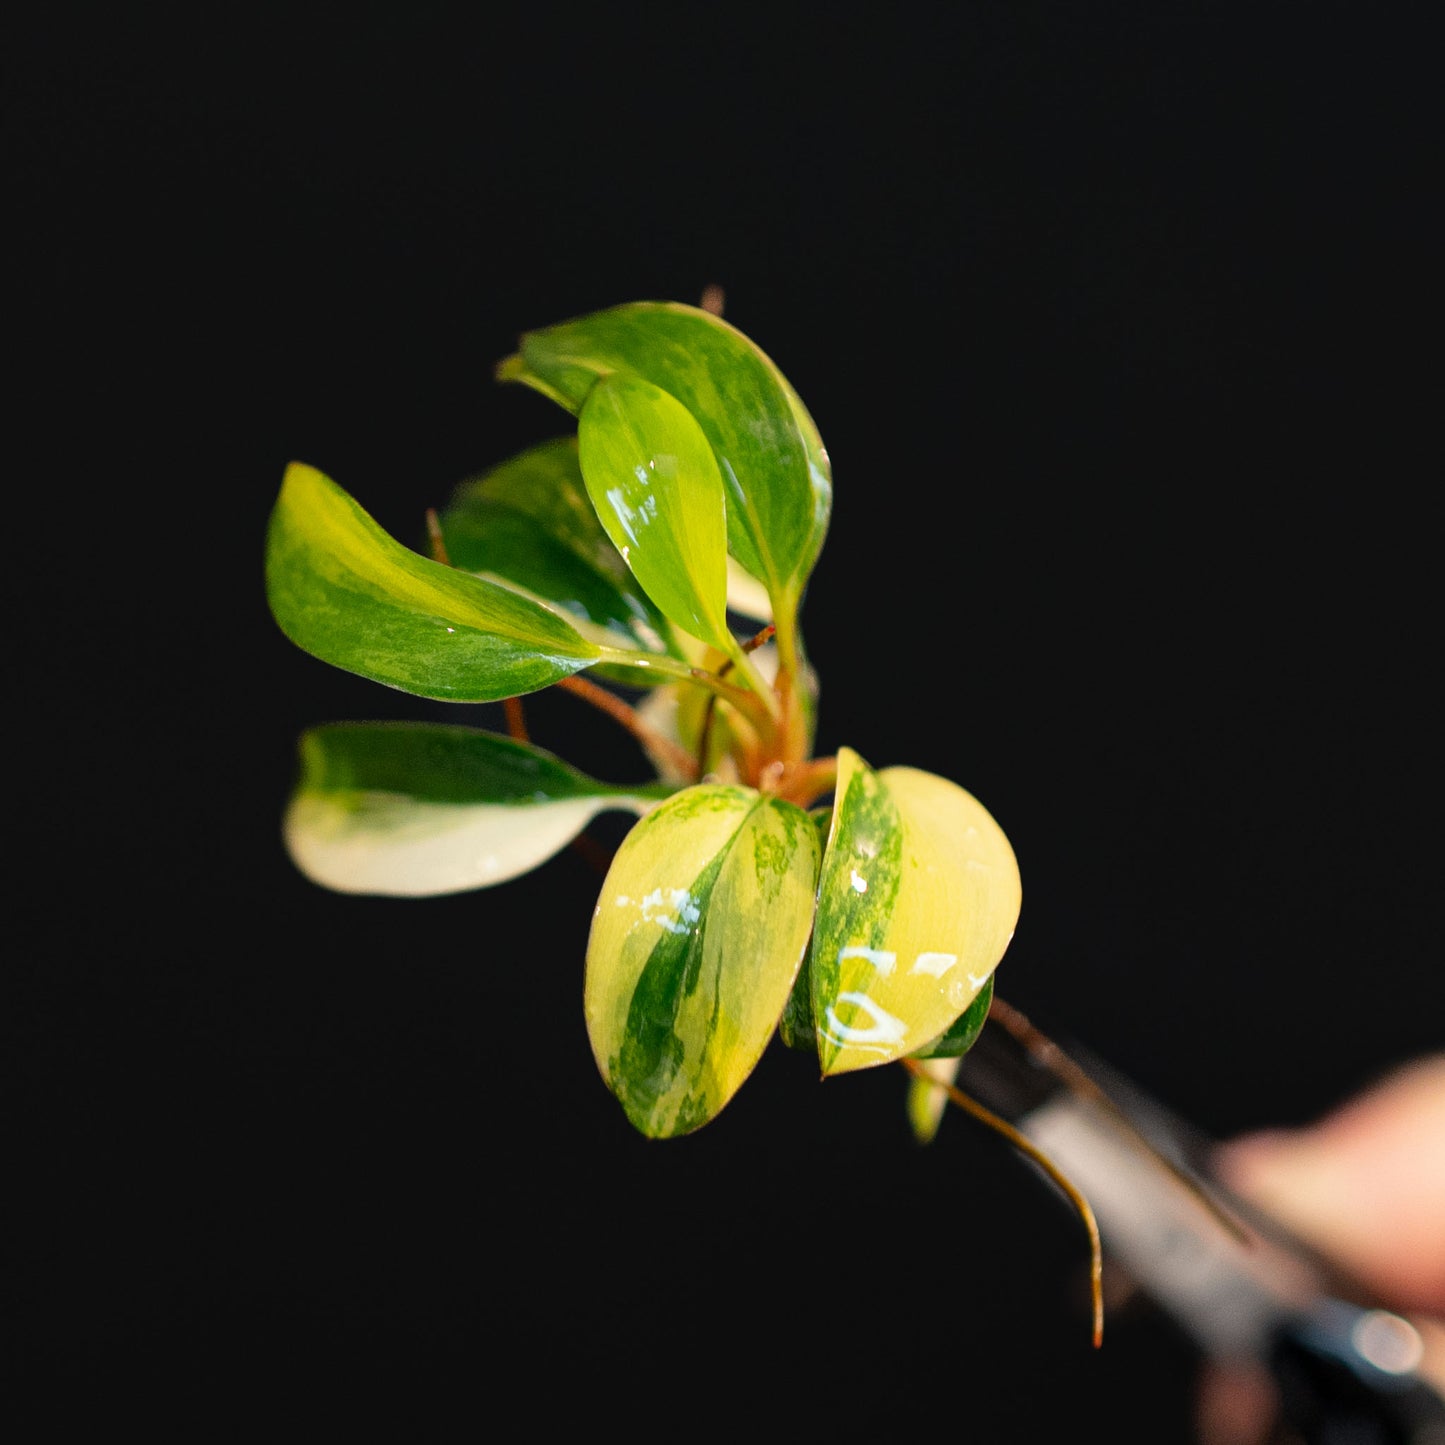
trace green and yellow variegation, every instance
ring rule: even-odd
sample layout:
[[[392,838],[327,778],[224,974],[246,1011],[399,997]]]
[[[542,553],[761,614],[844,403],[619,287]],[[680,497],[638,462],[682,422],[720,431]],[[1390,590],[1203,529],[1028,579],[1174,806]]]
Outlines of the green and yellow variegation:
[[[930,1143],[936,1134],[948,1101],[946,1086],[955,1083],[962,1057],[976,1042],[988,1017],[993,996],[994,978],[991,974],[984,987],[965,1011],[945,1033],[913,1056],[922,1061],[922,1074],[910,1078],[906,1108],[911,1129],[920,1143]]]
[[[509,736],[435,724],[332,724],[303,735],[300,777],[285,812],[285,844],[304,875],[336,891],[415,897],[489,886],[541,865],[608,809],[637,814],[607,872],[587,943],[584,1011],[595,1062],[634,1127],[653,1138],[684,1135],[717,1116],[751,1073],[771,1039],[815,1051],[825,1076],[906,1058],[915,1079],[908,1107],[920,1139],[938,1126],[939,1088],[989,1017],[995,969],[1010,943],[1022,900],[1017,863],[1008,839],[978,799],[947,779],[908,766],[874,770],[852,749],[814,757],[817,681],[804,650],[797,612],[830,521],[831,466],[809,413],[780,369],[742,332],[700,307],[640,301],[527,332],[496,374],[550,396],[577,419],[577,434],[536,445],[457,488],[433,527],[431,558],[399,544],[330,478],[298,462],[287,469],[267,532],[266,598],[291,640],[331,664],[416,695],[451,702],[506,702]],[[555,685],[605,713],[638,743],[656,779],[635,785],[600,782],[533,744],[518,698]]]
[[[665,615],[691,635],[731,654],[737,649],[726,622],[727,585],[726,517],[722,478],[706,437],[686,408],[662,388],[623,372],[601,377],[590,390],[579,415],[579,457],[585,485],[602,525],[643,589]]]
[[[491,579],[543,602],[591,629],[599,629],[615,646],[686,660],[670,622],[644,592],[602,526],[582,479],[576,437],[560,437],[527,449],[460,485],[438,519],[447,560],[451,566]],[[599,662],[594,674],[633,686],[653,686],[661,679],[647,666],[618,669]]]
[[[426,559],[391,538],[342,488],[314,468],[295,462],[288,467],[268,527],[266,559],[267,598],[276,621],[292,642],[331,664],[415,695],[451,701],[492,701],[537,690],[596,663],[605,653],[559,614],[504,587]]]
[[[1016,858],[1006,836],[976,798],[952,782],[922,770],[898,766],[875,772],[851,749],[840,749],[833,813],[823,865],[809,966],[815,1031],[823,1073],[829,1075],[888,1062],[924,1049],[963,1015],[986,984],[1012,938],[1022,899]]]
[[[497,368],[502,379],[524,382],[578,414],[598,377],[622,372],[637,376],[670,393],[691,413],[712,444],[726,486],[729,551],[771,594],[775,611],[790,617],[821,548],[830,517],[832,489],[830,463],[812,419],[790,383],[754,342],[718,317],[695,307],[665,301],[625,304],[522,335],[519,352]]]
[[[584,1000],[587,1029],[599,1070],[634,1125],[650,1137],[686,1134],[715,1117],[751,1073],[770,1040],[800,968],[811,929],[820,852],[817,829],[802,808],[744,787],[708,784],[684,789],[643,818],[622,841],[598,899],[587,949]]]

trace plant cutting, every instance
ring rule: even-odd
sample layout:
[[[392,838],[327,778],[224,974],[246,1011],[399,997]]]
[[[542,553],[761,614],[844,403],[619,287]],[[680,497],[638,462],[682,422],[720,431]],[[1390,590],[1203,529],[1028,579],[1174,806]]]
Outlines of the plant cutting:
[[[829,459],[809,411],[773,360],[711,307],[641,301],[526,332],[495,375],[549,397],[575,424],[457,487],[445,508],[427,512],[424,553],[393,538],[335,480],[301,461],[288,466],[268,527],[267,600],[280,629],[298,646],[330,664],[427,700],[505,705],[506,733],[442,723],[354,722],[307,729],[283,833],[292,860],[315,883],[338,892],[417,897],[491,887],[544,864],[607,812],[635,819],[607,861],[585,948],[584,1014],[599,1075],[638,1132],[661,1140],[701,1129],[726,1107],[774,1040],[815,1057],[821,1078],[898,1063],[911,1072],[909,1117],[920,1140],[931,1138],[944,1097],[982,1118],[1045,1168],[1075,1204],[1091,1235],[1097,1344],[1101,1331],[1098,1232],[1088,1205],[1031,1142],[956,1089],[955,1069],[990,1017],[1029,1027],[994,994],[994,977],[1020,917],[1021,881],[1013,847],[986,805],[955,781],[907,765],[874,766],[861,748],[814,754],[818,685],[801,633],[802,601],[827,533],[834,495]],[[522,699],[545,688],[568,689],[635,738],[653,776],[644,784],[602,781],[531,740]]]

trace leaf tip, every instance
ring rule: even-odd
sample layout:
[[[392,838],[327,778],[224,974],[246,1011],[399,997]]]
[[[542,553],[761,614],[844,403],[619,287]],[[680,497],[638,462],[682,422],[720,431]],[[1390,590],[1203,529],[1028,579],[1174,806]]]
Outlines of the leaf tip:
[[[288,461],[283,471],[281,484],[283,489],[294,485],[315,475],[316,469],[296,459]]]

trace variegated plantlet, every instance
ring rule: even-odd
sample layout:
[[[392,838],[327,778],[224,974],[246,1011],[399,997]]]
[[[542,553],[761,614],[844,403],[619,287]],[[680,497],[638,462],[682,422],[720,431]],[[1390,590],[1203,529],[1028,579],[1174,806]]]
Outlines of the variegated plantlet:
[[[810,414],[770,357],[710,308],[649,302],[623,305],[526,333],[496,375],[539,391],[576,419],[572,428],[459,485],[432,522],[425,552],[395,541],[328,475],[298,461],[287,469],[269,526],[265,567],[269,606],[285,635],[323,661],[427,700],[507,703],[508,733],[433,722],[331,724],[306,731],[283,836],[306,877],[339,892],[417,896],[484,888],[538,867],[575,840],[602,811],[636,815],[607,868],[585,950],[584,1016],[599,1072],[636,1129],[654,1138],[683,1135],[714,1119],[741,1087],[774,1037],[816,1056],[822,1076],[922,1058],[942,1077],[979,1034],[1020,909],[1020,875],[1009,840],[982,803],[952,781],[908,766],[874,767],[852,747],[814,756],[816,679],[806,657],[798,614],[828,528],[833,493],[829,460]],[[517,698],[551,686],[572,690],[630,728],[655,777],[643,786],[604,783],[531,742]],[[911,1116],[920,1139],[932,1135],[929,1073],[916,1066]]]

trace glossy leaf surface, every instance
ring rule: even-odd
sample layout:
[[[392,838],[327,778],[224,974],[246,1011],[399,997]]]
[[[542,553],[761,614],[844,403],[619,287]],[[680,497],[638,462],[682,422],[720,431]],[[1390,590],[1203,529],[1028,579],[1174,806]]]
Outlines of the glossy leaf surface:
[[[810,965],[815,1027],[825,1076],[887,1062],[922,1049],[951,1027],[984,987],[1012,937],[1022,900],[1017,862],[1006,836],[978,800],[954,783],[918,769],[896,767],[874,772],[852,749],[841,749],[833,815],[822,871]]]
[[[812,968],[806,963],[800,971],[778,1024],[778,1032],[781,1042],[790,1049],[810,1053],[816,1058],[819,1051],[814,1019],[812,991]],[[824,805],[809,810],[809,816],[818,834],[820,853],[825,852],[831,826],[832,810]]]
[[[719,648],[732,649],[726,620],[727,578],[726,522],[722,479],[708,441],[687,410],[668,393],[641,378],[619,373],[600,378],[589,392],[579,415],[579,457],[585,484],[601,524],[645,592],[672,621],[692,635]]]
[[[695,417],[715,452],[726,488],[729,549],[747,571],[764,584],[775,600],[797,598],[822,546],[831,510],[831,469],[815,424],[792,386],[766,354],[733,326],[703,310],[675,303],[647,302],[616,307],[523,335],[519,353],[502,364],[498,375],[534,386],[577,414],[598,375],[628,371],[668,391]]]
[[[910,1077],[906,1104],[906,1115],[912,1132],[919,1143],[928,1144],[935,1138],[950,1102],[945,1086],[955,1084],[962,1057],[976,1042],[987,1020],[993,996],[995,978],[991,975],[984,987],[964,1013],[945,1034],[913,1056],[922,1061],[926,1077]]]
[[[977,1040],[987,1020],[994,992],[994,978],[991,973],[980,991],[969,1006],[942,1035],[914,1053],[914,1057],[922,1059],[943,1058],[958,1058],[967,1052]]]
[[[680,791],[641,820],[623,840],[603,886],[589,939],[584,999],[587,1028],[598,1067],[635,1127],[652,1138],[686,1134],[718,1115],[753,1069],[771,1038],[800,967],[811,928],[820,851],[816,827],[802,809],[746,788],[707,784]]]
[[[669,622],[646,596],[603,528],[583,483],[575,438],[558,438],[530,448],[458,488],[439,520],[448,559],[453,567],[499,580],[612,634],[620,647],[684,658]],[[638,685],[651,681],[642,669],[634,669],[626,680]]]
[[[294,643],[328,663],[416,695],[451,701],[492,701],[534,691],[595,663],[603,653],[558,614],[501,586],[426,559],[395,541],[339,486],[314,468],[293,462],[288,468],[267,529],[266,596],[276,621]]]
[[[492,733],[459,726],[412,723],[355,723],[318,726],[301,735],[299,782],[286,811],[283,834],[293,862],[310,880],[337,892],[427,897],[494,885],[528,872],[565,847],[599,812],[616,808],[641,814],[664,797],[663,791],[601,784],[539,748]]]

